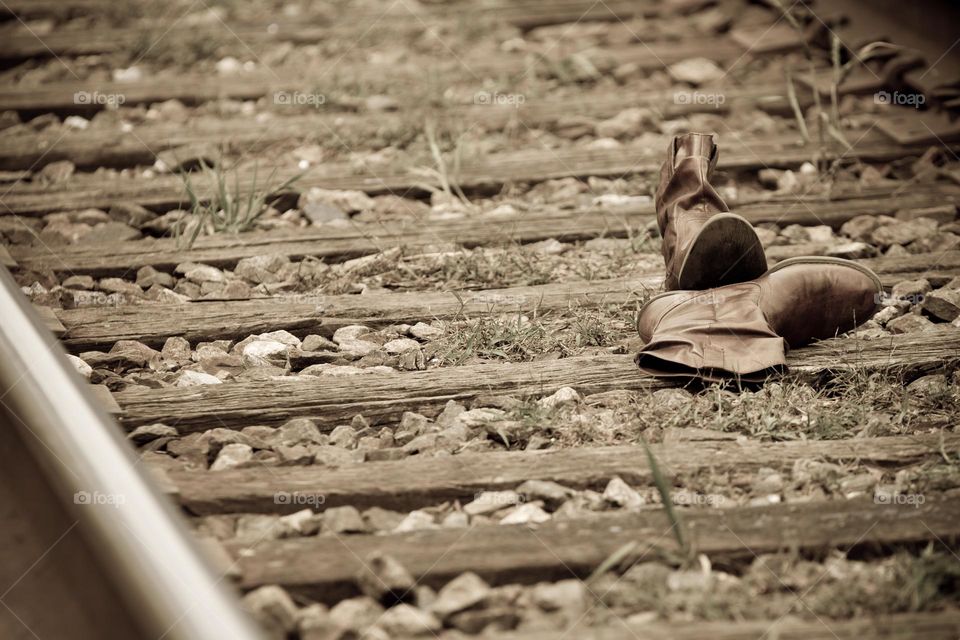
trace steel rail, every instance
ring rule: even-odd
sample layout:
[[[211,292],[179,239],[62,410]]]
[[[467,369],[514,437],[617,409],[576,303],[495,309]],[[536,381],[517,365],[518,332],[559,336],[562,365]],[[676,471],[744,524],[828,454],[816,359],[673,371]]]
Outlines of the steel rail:
[[[151,482],[117,424],[96,403],[55,338],[45,328],[7,270],[0,268],[0,401],[5,411],[16,418],[4,428],[21,430],[21,439],[46,475],[61,504],[90,543],[96,561],[124,601],[120,603],[152,638],[203,640],[243,640],[263,637],[196,549],[180,515]]]

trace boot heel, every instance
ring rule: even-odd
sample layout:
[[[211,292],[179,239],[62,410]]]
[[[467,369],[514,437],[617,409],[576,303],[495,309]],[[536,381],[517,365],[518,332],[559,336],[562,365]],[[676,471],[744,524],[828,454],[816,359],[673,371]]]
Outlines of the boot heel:
[[[682,264],[678,280],[680,289],[702,290],[752,280],[762,275],[767,269],[766,257],[760,240],[751,224],[739,215],[723,212],[712,216],[698,232]]]

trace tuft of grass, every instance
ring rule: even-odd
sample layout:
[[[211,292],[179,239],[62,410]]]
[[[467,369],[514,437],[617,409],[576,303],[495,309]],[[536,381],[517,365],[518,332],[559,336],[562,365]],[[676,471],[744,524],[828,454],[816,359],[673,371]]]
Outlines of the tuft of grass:
[[[414,170],[431,180],[431,184],[420,184],[420,188],[431,192],[442,191],[450,200],[459,201],[467,211],[476,209],[468,199],[459,184],[465,136],[461,135],[457,139],[452,157],[452,166],[448,163],[441,150],[435,125],[429,119],[424,126],[424,133],[435,166],[426,168],[421,167]]]
[[[651,469],[652,478],[661,500],[666,514],[671,524],[671,532],[677,543],[683,558],[691,561],[694,554],[684,533],[684,526],[673,506],[673,500],[671,496],[671,485],[664,476],[654,455],[645,439],[641,437],[640,441],[643,447]]]
[[[190,203],[191,217],[177,226],[175,236],[179,247],[190,249],[201,233],[238,233],[250,230],[256,221],[269,207],[268,200],[270,196],[286,190],[299,179],[297,175],[277,184],[275,180],[277,169],[273,169],[265,182],[259,183],[259,166],[255,165],[250,186],[241,186],[239,172],[234,169],[232,179],[219,162],[212,167],[201,160],[201,172],[213,188],[212,196],[208,199],[200,195],[188,173],[180,174]]]

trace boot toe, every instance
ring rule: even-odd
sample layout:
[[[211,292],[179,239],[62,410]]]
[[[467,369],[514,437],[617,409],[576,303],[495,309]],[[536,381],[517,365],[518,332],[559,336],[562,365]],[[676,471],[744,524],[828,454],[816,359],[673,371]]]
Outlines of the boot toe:
[[[766,282],[763,306],[771,323],[793,348],[808,344],[813,341],[830,338],[851,330],[870,319],[879,307],[883,291],[879,278],[867,268],[850,261],[826,258],[797,258],[778,264],[765,276]]]

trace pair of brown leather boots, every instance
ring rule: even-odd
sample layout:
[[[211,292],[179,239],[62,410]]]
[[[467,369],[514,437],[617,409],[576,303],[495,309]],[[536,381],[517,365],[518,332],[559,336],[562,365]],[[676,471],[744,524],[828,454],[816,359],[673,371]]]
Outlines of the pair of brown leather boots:
[[[755,383],[786,370],[785,352],[791,347],[797,347],[850,330],[869,319],[877,311],[883,291],[879,278],[869,269],[851,261],[826,257],[796,257],[781,262],[768,270],[763,247],[750,222],[732,213],[709,182],[719,151],[710,134],[691,133],[673,138],[656,193],[656,208],[666,269],[665,292],[654,297],[641,310],[637,329],[646,343],[635,359],[641,370],[658,376],[723,381],[734,379]]]

